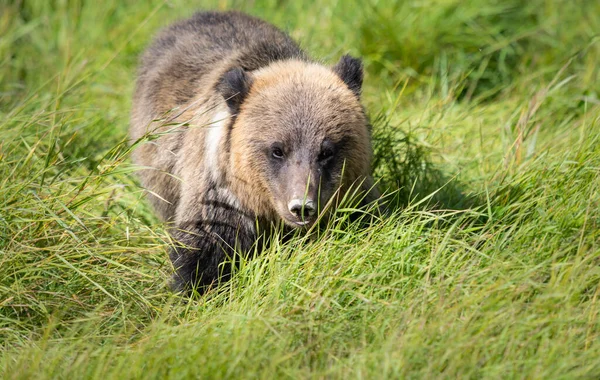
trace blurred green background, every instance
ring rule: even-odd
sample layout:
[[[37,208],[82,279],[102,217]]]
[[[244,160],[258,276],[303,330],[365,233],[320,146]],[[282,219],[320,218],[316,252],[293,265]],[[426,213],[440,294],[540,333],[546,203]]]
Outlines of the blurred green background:
[[[0,371],[2,378],[92,377],[129,378],[245,377],[340,378],[438,377],[597,378],[600,374],[599,346],[600,216],[600,2],[579,0],[281,1],[5,1],[0,2]],[[201,298],[184,301],[168,292],[166,284],[171,268],[167,255],[168,235],[144,199],[128,157],[127,133],[137,58],[160,28],[202,9],[239,9],[269,21],[291,34],[314,59],[332,65],[346,52],[362,58],[366,69],[363,100],[373,123],[374,171],[382,189],[391,194],[393,214],[366,228],[348,222],[341,211],[338,224],[311,242],[300,236],[284,244],[276,242],[258,259],[243,263],[232,282]]]

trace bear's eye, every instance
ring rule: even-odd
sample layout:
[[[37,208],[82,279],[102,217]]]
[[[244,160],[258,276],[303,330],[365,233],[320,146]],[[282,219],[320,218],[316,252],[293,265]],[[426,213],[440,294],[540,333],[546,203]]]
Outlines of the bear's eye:
[[[321,149],[319,154],[317,158],[317,160],[323,164],[328,161],[334,156],[335,152],[335,146],[333,142],[328,138],[324,139],[321,145]]]
[[[272,146],[271,153],[272,157],[278,159],[283,159],[284,157],[284,153],[282,148],[278,146],[274,146],[273,148]]]
[[[333,149],[329,148],[326,148],[322,150],[318,157],[318,160],[321,161],[326,161],[332,157],[333,157],[334,151],[333,153]]]

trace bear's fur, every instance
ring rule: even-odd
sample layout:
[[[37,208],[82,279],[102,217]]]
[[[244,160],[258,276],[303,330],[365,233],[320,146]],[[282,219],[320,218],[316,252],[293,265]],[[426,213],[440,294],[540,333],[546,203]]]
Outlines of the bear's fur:
[[[204,12],[169,27],[160,34],[142,57],[134,96],[130,134],[132,142],[138,142],[132,157],[134,162],[143,167],[139,175],[153,205],[162,219],[172,224],[171,234],[176,243],[169,253],[176,271],[173,284],[179,291],[196,287],[202,291],[219,279],[227,280],[231,267],[223,264],[237,252],[247,253],[266,230],[283,222],[289,228],[311,226],[328,203],[333,205],[352,186],[360,186],[365,195],[364,202],[370,202],[378,197],[370,175],[371,146],[368,120],[359,99],[363,76],[361,61],[346,55],[331,69],[311,61],[291,38],[273,26],[258,19],[238,12]]]

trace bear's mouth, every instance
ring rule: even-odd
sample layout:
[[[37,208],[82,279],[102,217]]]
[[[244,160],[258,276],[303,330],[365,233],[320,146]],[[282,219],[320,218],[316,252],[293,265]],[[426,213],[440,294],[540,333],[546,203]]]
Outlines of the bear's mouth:
[[[295,227],[308,227],[314,223],[314,220],[310,219],[311,220],[293,220],[287,219],[287,222],[291,224]]]
[[[315,222],[317,218],[308,218],[301,220],[292,216],[287,216],[286,214],[286,216],[282,218],[287,225],[293,228],[308,228],[312,226]]]

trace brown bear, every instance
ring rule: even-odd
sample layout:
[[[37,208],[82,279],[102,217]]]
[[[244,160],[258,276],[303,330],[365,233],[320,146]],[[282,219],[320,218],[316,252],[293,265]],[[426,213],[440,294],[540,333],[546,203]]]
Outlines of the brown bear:
[[[175,270],[173,285],[175,289],[204,291],[218,280],[228,280],[231,270],[230,258],[237,253],[248,253],[260,237],[275,226],[283,224],[287,228],[309,228],[351,188],[357,188],[364,194],[362,203],[370,202],[379,197],[370,174],[371,149],[369,124],[360,100],[363,73],[361,61],[346,55],[332,68],[311,61],[290,37],[270,24],[239,12],[201,12],[162,31],[141,58],[133,103],[130,136],[135,146],[133,161],[142,167],[139,176],[157,213],[172,226],[170,232],[175,242],[170,254]]]

